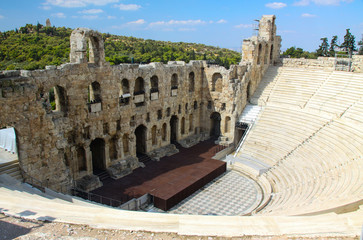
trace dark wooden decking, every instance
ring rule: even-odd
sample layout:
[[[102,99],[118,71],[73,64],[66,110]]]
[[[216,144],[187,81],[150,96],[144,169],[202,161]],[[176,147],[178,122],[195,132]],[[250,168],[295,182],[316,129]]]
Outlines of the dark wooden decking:
[[[190,148],[186,148],[178,147],[180,152],[169,157],[161,158],[159,162],[148,162],[145,168],[139,168],[135,170],[129,175],[117,180],[108,179],[103,182],[104,186],[93,191],[92,192],[97,194],[126,202],[128,199],[137,198],[147,193],[154,196],[154,205],[160,209],[167,210],[184,199],[221,174],[226,171],[226,166],[225,162],[211,159],[215,152],[217,147],[212,140],[207,140],[196,145]]]

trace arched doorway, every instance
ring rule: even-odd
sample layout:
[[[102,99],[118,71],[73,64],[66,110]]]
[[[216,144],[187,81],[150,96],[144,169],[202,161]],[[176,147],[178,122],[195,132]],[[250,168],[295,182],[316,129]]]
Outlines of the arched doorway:
[[[144,125],[140,125],[135,129],[136,143],[136,153],[139,154],[144,154],[147,152],[146,145],[146,135],[147,129]]]
[[[210,136],[216,138],[218,138],[219,137],[221,132],[220,129],[221,116],[220,115],[218,112],[213,112],[210,117],[211,121]]]
[[[176,115],[173,115],[170,120],[170,130],[171,128],[170,137],[170,142],[172,143],[177,141],[178,124],[178,119]]]
[[[104,140],[100,138],[97,138],[91,142],[90,149],[92,153],[92,157],[93,173],[98,173],[101,171],[105,170],[105,142]]]

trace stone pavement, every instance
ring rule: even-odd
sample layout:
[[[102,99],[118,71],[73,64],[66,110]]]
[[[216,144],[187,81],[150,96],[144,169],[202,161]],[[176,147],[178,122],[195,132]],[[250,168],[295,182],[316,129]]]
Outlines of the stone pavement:
[[[180,214],[203,215],[216,215],[220,216],[227,215],[225,216],[242,215],[252,210],[258,205],[261,199],[261,191],[257,184],[252,180],[244,176],[233,170],[229,170],[224,174],[214,180],[169,210],[168,213]],[[164,212],[153,207],[150,211],[155,212]]]

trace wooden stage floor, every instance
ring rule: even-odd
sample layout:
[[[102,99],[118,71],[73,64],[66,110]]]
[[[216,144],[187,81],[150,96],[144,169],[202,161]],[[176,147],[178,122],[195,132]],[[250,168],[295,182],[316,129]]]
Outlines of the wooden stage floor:
[[[103,182],[104,186],[91,192],[104,196],[125,202],[130,199],[140,197],[147,193],[154,196],[154,206],[166,211],[202,187],[206,184],[226,171],[226,163],[222,161],[211,159],[214,155],[218,146],[214,144],[214,140],[207,140],[189,148],[178,147],[180,152],[169,157],[162,157],[159,162],[155,162],[151,161],[147,163],[145,168],[140,168],[136,169],[130,174],[117,180],[112,179],[108,179]]]

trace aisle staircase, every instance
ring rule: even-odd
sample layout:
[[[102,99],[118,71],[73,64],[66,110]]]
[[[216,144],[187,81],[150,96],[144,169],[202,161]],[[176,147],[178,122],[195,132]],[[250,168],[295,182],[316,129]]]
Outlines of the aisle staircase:
[[[18,160],[14,160],[9,162],[0,164],[0,175],[5,174],[7,174],[15,178],[15,179],[20,180],[22,179],[21,170],[19,165],[19,161]]]

